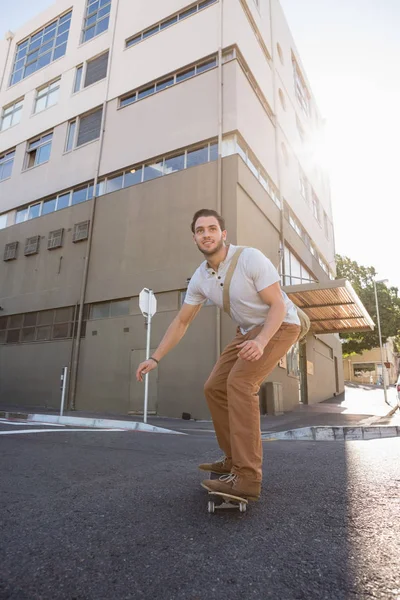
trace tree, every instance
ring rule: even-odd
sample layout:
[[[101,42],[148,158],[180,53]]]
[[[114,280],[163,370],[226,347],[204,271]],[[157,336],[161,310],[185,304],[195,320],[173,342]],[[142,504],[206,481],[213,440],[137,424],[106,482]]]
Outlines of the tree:
[[[377,322],[376,306],[373,282],[377,274],[374,267],[365,267],[345,256],[336,255],[337,279],[346,278],[352,285],[361,301],[376,325],[374,331],[360,332],[341,334],[343,354],[347,356],[354,353],[359,354],[366,350],[379,347],[379,336]],[[389,336],[394,338],[396,350],[400,352],[400,299],[398,295],[398,288],[394,287],[387,288],[384,283],[377,283],[377,290],[382,338],[384,344]]]

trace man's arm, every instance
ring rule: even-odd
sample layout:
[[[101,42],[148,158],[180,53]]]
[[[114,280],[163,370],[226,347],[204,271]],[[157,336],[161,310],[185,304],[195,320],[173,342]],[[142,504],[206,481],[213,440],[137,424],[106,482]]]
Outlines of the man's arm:
[[[157,360],[155,361],[150,359],[141,363],[138,368],[136,374],[137,381],[143,381],[143,376],[158,366],[156,361],[159,361],[172,349],[178,344],[185,334],[190,324],[194,319],[200,310],[202,305],[192,305],[184,303],[178,314],[171,323],[159,345],[152,356]]]
[[[286,315],[286,305],[281,290],[279,281],[258,292],[264,303],[270,307],[267,317],[262,330],[254,340],[250,340],[237,346],[241,349],[237,356],[245,360],[256,361],[261,357],[265,348],[273,336],[279,329]]]

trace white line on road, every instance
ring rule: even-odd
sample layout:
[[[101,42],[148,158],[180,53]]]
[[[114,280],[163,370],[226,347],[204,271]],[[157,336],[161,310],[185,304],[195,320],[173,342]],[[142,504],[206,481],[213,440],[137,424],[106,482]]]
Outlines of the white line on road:
[[[13,431],[0,431],[0,435],[6,435],[21,434],[30,433],[28,434],[37,433],[45,433],[52,432],[50,433],[59,432],[102,432],[115,431],[119,432],[127,430],[114,428],[108,429],[102,429],[96,428],[98,429],[78,428],[66,428],[64,429],[33,429]]]

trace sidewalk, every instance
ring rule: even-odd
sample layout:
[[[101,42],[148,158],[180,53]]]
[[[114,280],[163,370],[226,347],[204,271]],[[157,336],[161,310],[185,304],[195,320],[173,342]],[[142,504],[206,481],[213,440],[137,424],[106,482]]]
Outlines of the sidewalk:
[[[341,427],[400,426],[400,411],[390,418],[385,417],[390,411],[390,407],[384,403],[382,388],[350,385],[345,388],[345,393],[315,405],[299,405],[295,410],[277,416],[267,415],[261,415],[261,429],[263,433],[284,432],[289,430],[314,427]],[[82,426],[102,426],[100,425],[91,425],[95,420],[107,423],[106,427],[112,427],[113,421],[116,427],[131,429],[143,429],[143,417],[139,415],[129,415],[98,413],[83,411],[64,411],[65,424],[72,424],[77,417]],[[149,415],[148,420],[148,425],[157,428],[161,428],[178,432],[213,432],[213,425],[211,421],[205,420],[189,420]],[[59,416],[59,412],[55,409],[39,407],[5,406],[0,404],[0,417],[23,419],[30,419],[35,414],[34,420],[39,420],[42,415],[44,420],[47,416],[49,422]],[[136,426],[141,423],[141,427]]]

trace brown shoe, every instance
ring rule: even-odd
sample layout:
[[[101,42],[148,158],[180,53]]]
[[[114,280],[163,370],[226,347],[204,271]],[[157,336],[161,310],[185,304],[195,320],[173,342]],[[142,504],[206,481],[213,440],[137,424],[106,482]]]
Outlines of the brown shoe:
[[[246,479],[235,474],[228,475],[224,475],[214,480],[204,480],[201,485],[210,492],[217,492],[224,493],[254,501],[259,499],[261,491],[261,482],[256,482]]]
[[[206,463],[200,464],[198,468],[203,471],[206,471],[222,475],[226,474],[230,474],[232,467],[232,459],[225,457],[216,462],[212,463]]]

